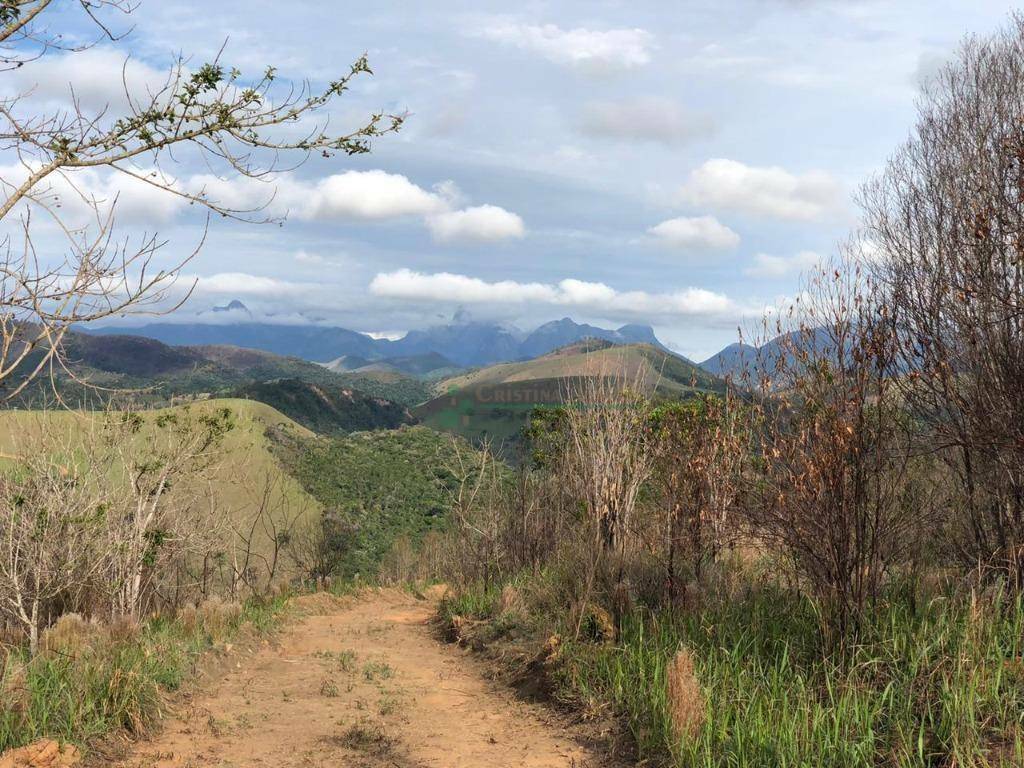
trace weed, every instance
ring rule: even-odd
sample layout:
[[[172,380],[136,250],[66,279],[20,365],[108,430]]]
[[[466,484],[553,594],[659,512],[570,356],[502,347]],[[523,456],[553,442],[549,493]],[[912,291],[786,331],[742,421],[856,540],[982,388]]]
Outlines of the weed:
[[[364,677],[368,682],[372,682],[389,679],[393,676],[393,670],[386,662],[367,662],[363,668],[363,673]]]

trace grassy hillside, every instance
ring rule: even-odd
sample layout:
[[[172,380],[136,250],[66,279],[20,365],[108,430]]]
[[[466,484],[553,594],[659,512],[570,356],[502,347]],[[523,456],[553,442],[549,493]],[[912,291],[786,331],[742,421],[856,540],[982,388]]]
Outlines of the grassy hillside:
[[[331,434],[380,429],[392,429],[415,421],[408,409],[388,400],[369,396],[357,390],[332,384],[318,384],[296,379],[282,379],[268,382],[254,382],[238,388],[231,393],[235,397],[258,401],[269,405],[298,423],[320,434]]]
[[[473,441],[486,437],[507,447],[516,440],[532,408],[558,405],[581,378],[596,376],[624,376],[628,382],[638,381],[647,389],[667,398],[684,398],[698,391],[721,391],[725,383],[689,362],[647,344],[616,346],[604,341],[588,341],[565,347],[533,360],[492,366],[444,380],[437,385],[436,397],[412,410],[415,416],[431,427],[461,435]]]
[[[453,487],[453,477],[450,471],[454,450],[451,437],[419,425],[386,432],[359,433],[334,440],[308,443],[291,456],[287,462],[298,480],[332,515],[336,515],[343,530],[345,552],[339,567],[340,575],[372,576],[395,540],[404,536],[415,544],[428,532],[444,527],[449,503],[448,491]]]
[[[271,428],[277,432],[298,439],[313,439],[313,433],[265,404],[248,400],[230,399],[214,399],[187,406],[195,413],[210,413],[225,406],[233,413],[235,425],[218,449],[222,459],[208,485],[213,492],[210,509],[212,514],[225,517],[237,528],[246,528],[261,503],[281,513],[286,509],[304,523],[314,523],[319,519],[321,507],[284,468],[272,452],[267,430]],[[41,434],[67,436],[71,445],[78,439],[84,442],[86,431],[112,416],[98,413],[63,410],[46,411],[0,410],[0,451],[7,466],[16,465],[19,454]],[[147,413],[144,429],[154,429],[153,422],[163,413],[182,412],[183,406]],[[262,553],[270,547],[267,534],[260,529],[254,537],[255,548]],[[172,488],[171,493],[196,490],[183,487],[179,492]],[[230,551],[232,542],[226,541],[225,550]]]

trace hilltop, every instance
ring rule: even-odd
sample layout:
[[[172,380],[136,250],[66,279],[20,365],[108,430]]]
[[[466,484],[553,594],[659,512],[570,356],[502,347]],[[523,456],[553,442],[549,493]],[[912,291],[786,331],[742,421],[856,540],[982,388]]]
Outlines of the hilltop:
[[[699,391],[722,391],[725,385],[723,381],[686,360],[649,344],[618,345],[602,340],[588,340],[563,347],[533,360],[492,366],[450,378],[436,384],[434,399],[412,410],[413,414],[428,426],[462,435],[472,440],[487,438],[501,442],[514,442],[534,407],[559,405],[576,380],[594,376],[623,376],[629,382],[637,382],[659,397],[683,398]]]
[[[303,359],[278,355],[264,351],[223,345],[172,346],[150,338],[126,335],[94,335],[69,332],[63,342],[64,366],[57,369],[55,375],[64,400],[72,405],[97,407],[114,398],[152,407],[171,404],[179,400],[223,396],[241,396],[282,406],[291,401],[269,391],[273,388],[244,389],[254,385],[287,380],[321,388],[325,392],[352,391],[351,404],[371,405],[369,400],[398,402],[400,406],[414,405],[429,398],[429,388],[413,377],[396,372],[338,373]],[[38,381],[14,403],[24,407],[39,407],[52,401],[52,393],[47,382]],[[301,422],[306,423],[306,416],[300,411],[290,411]],[[381,426],[390,425],[395,419],[389,418]],[[365,424],[359,428],[374,428],[375,424]],[[336,400],[335,411],[342,404]]]

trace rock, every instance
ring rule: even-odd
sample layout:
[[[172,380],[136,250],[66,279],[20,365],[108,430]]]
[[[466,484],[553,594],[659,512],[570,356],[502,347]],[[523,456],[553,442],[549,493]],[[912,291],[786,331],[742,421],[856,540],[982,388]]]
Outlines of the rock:
[[[65,744],[62,748],[57,740],[43,739],[26,746],[7,751],[0,756],[0,768],[67,768],[78,765],[81,760],[81,755],[78,749],[70,744]]]

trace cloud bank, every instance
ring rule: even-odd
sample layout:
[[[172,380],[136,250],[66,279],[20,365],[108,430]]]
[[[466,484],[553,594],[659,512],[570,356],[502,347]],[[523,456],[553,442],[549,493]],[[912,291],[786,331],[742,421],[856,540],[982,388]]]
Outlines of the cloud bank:
[[[747,312],[723,294],[700,288],[691,287],[668,293],[651,293],[643,291],[619,291],[603,283],[567,278],[553,284],[536,282],[525,283],[508,280],[490,282],[465,275],[443,272],[428,274],[406,269],[376,274],[370,285],[370,294],[384,298],[431,303],[531,305],[576,309],[611,317],[732,318]]]

